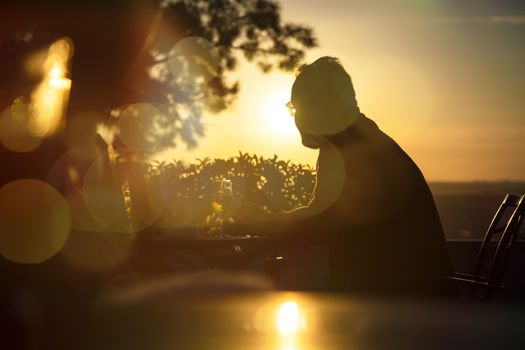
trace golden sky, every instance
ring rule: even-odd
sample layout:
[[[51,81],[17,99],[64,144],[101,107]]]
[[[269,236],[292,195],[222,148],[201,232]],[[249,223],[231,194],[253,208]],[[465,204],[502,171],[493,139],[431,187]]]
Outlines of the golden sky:
[[[338,57],[352,77],[361,110],[399,143],[418,164],[428,180],[466,181],[479,180],[525,180],[525,104],[523,100],[525,93],[525,7],[516,2],[503,0],[499,5],[483,0],[476,9],[450,1],[341,1],[335,0],[315,1],[281,0],[283,20],[311,25],[319,38],[320,47],[308,52],[307,63],[321,56],[329,55]],[[219,158],[237,155],[239,150],[269,156],[276,154],[281,158],[314,165],[318,152],[304,148],[285,107],[294,77],[292,73],[273,72],[265,75],[254,66],[244,62],[236,74],[241,84],[239,99],[231,109],[215,116],[205,116],[206,134],[196,149],[188,150],[179,142],[179,147],[159,154],[160,159],[181,159],[187,161],[206,157]]]

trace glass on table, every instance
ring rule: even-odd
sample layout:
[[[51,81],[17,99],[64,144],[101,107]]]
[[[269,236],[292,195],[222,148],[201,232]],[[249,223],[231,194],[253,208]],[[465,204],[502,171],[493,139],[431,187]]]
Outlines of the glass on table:
[[[224,238],[224,222],[227,218],[230,212],[233,198],[233,188],[231,180],[222,178],[223,179],[214,179],[211,183],[211,209],[206,220],[206,226],[201,230],[200,239],[211,239]]]

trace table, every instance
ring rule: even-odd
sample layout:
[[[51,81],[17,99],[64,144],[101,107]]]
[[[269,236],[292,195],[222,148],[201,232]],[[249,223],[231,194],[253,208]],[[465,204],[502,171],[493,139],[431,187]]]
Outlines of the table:
[[[521,321],[525,315],[525,305],[519,302],[509,303],[476,304],[442,300],[390,298],[339,294],[274,292],[270,291],[254,293],[215,293],[209,290],[175,290],[159,293],[153,290],[134,298],[113,299],[100,310],[97,323],[105,337],[100,348],[151,349],[259,349],[272,350],[347,349],[478,349],[525,348],[525,337]]]
[[[202,270],[221,267],[232,268],[239,268],[248,264],[248,260],[253,259],[258,256],[263,258],[270,255],[268,241],[265,237],[247,235],[243,236],[226,236],[222,238],[195,239],[195,230],[191,229],[166,231],[160,230],[151,230],[140,232],[137,238],[137,249],[139,261],[139,265],[148,266],[150,271],[153,269],[171,271],[182,269],[184,266],[175,266],[186,264],[186,268],[193,270]]]

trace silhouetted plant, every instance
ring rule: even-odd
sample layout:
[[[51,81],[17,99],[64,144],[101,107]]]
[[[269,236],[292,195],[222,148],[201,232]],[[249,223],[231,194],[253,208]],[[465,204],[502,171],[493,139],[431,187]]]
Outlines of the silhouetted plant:
[[[309,203],[315,182],[315,171],[309,166],[288,161],[279,160],[276,156],[272,158],[265,158],[240,152],[238,156],[227,159],[211,159],[207,158],[200,160],[196,163],[187,165],[177,161],[170,163],[158,163],[149,165],[146,169],[149,186],[153,189],[160,192],[168,208],[176,208],[193,206],[200,213],[202,220],[214,210],[210,206],[212,199],[211,184],[213,180],[226,178],[232,181],[233,186],[232,215],[252,217],[262,214],[281,213]],[[164,214],[174,215],[178,213],[168,211]]]

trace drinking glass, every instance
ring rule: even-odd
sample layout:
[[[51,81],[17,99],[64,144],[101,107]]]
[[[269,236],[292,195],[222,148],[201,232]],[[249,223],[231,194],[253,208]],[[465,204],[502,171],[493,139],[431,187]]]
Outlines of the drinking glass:
[[[232,180],[221,178],[223,179],[216,179],[211,181],[211,210],[210,219],[207,223],[211,226],[205,228],[201,238],[224,238],[224,222],[227,218],[229,214],[233,195]]]

